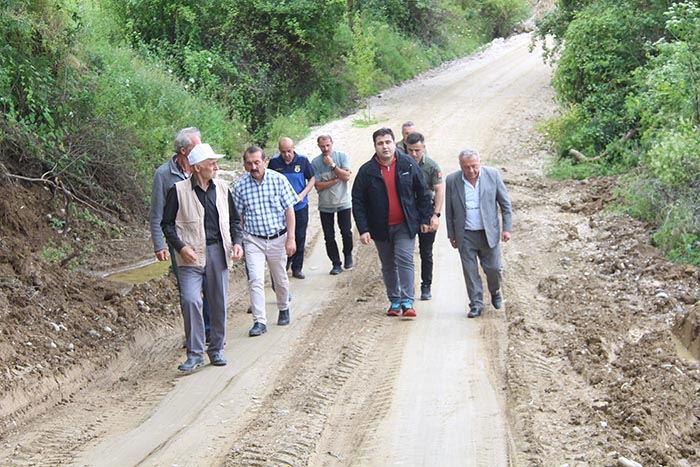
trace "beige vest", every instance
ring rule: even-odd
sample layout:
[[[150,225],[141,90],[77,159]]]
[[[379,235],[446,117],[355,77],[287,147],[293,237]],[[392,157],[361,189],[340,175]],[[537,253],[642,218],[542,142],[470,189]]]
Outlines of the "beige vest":
[[[175,184],[179,205],[175,221],[176,230],[179,237],[182,241],[193,248],[197,255],[197,263],[186,263],[179,252],[175,252],[176,262],[179,267],[186,266],[193,266],[204,267],[206,263],[206,237],[204,223],[204,207],[199,200],[192,186],[192,180],[186,179]],[[228,191],[225,180],[214,179],[216,190],[216,205],[219,216],[219,226],[222,238],[228,268],[232,267],[232,243],[230,235],[229,218]]]

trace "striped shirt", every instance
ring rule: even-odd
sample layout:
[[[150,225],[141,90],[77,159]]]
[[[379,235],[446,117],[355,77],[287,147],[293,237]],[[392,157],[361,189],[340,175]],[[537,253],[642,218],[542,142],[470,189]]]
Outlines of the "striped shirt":
[[[237,180],[232,188],[232,193],[236,208],[243,219],[243,230],[248,233],[259,236],[270,236],[276,234],[286,227],[285,211],[296,204],[299,200],[298,196],[285,176],[278,173],[273,170],[265,170],[262,181],[258,182],[248,173],[242,176]]]

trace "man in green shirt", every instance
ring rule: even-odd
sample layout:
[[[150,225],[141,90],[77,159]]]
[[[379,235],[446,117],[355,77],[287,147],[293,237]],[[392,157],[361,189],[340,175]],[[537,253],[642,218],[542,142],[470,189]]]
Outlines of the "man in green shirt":
[[[431,291],[433,262],[433,246],[439,223],[439,219],[444,200],[444,187],[441,170],[436,162],[427,156],[423,134],[413,132],[406,136],[405,141],[407,152],[419,165],[432,192],[433,210],[429,232],[419,232],[418,234],[421,263],[421,300],[429,300],[433,297]]]
[[[396,143],[396,146],[399,150],[408,155],[408,152],[406,140],[409,134],[413,133],[417,131],[415,124],[411,121],[407,121],[402,124],[401,131],[402,139]]]

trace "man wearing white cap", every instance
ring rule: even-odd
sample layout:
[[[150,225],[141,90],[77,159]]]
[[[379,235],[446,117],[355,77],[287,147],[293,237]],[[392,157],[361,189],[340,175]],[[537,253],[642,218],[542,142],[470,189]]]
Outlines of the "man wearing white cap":
[[[212,365],[223,367],[227,362],[223,354],[226,337],[226,310],[230,263],[242,257],[242,234],[239,216],[225,182],[215,179],[218,168],[217,160],[225,155],[216,154],[208,144],[198,144],[189,152],[188,161],[192,168],[192,178],[176,183],[168,192],[161,224],[165,238],[174,250],[180,276],[180,295],[186,339],[187,360],[178,367],[179,371],[190,372],[204,365],[205,335],[202,311],[202,289],[209,304],[211,329],[209,346],[206,350]]]

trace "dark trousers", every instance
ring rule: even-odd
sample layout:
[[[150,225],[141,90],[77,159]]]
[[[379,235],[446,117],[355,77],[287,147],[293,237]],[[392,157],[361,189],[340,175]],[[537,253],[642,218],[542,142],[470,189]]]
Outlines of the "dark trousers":
[[[206,279],[204,279],[202,287],[203,297],[203,304],[202,311],[204,323],[205,331],[206,335],[209,335],[210,331],[210,314],[208,301],[206,295],[204,292],[206,288]],[[171,270],[175,276],[177,285],[180,291],[180,279],[176,262],[174,251],[172,247],[168,246],[171,260]],[[181,304],[181,310],[182,308],[182,302]]]
[[[304,253],[306,234],[308,223],[308,214],[309,210],[308,205],[305,207],[295,211],[295,220],[296,224],[295,229],[296,251],[294,255],[291,258],[291,267],[292,271],[302,271],[304,258]]]
[[[433,246],[436,236],[436,232],[420,233],[419,231],[418,236],[419,249],[421,264],[421,285],[430,287],[432,283],[433,269]]]
[[[335,231],[334,218],[336,213],[332,213],[320,212],[321,222],[324,236],[326,251],[329,258],[334,266],[341,266],[341,260],[337,243],[335,239]],[[343,252],[345,258],[351,255],[353,247],[351,215],[351,207],[337,212],[338,224],[340,229],[343,246]]]

